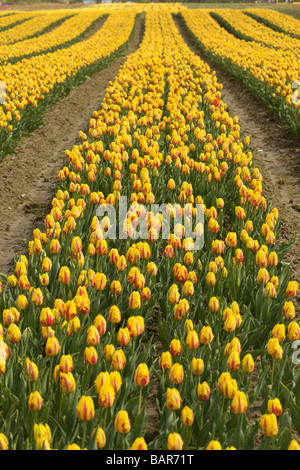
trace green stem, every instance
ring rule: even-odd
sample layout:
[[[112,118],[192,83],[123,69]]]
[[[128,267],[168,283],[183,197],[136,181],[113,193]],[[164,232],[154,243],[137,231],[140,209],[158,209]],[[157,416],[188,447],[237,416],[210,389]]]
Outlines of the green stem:
[[[139,396],[138,411],[138,415],[139,415],[141,411],[142,401],[142,388],[141,386],[139,392]]]
[[[85,446],[86,435],[87,427],[87,421],[85,421],[84,424],[83,429],[83,433],[81,445],[81,449],[83,450]]]

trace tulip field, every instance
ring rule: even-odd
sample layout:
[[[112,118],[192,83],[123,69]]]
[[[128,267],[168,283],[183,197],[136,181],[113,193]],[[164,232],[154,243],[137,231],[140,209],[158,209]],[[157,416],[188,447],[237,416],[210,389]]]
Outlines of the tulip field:
[[[107,4],[93,7],[0,14],[0,79],[5,85],[5,97],[0,107],[0,156],[8,160],[19,139],[38,126],[48,108],[81,82],[126,50],[137,21],[144,21],[144,35],[136,51],[128,55],[83,129],[76,129],[78,141],[65,150],[49,212],[43,220],[43,228],[34,227],[23,254],[15,256],[13,272],[0,274],[0,450],[300,450],[300,326],[297,311],[298,279],[294,279],[285,257],[294,242],[280,242],[280,212],[264,194],[263,175],[256,164],[249,136],[242,133],[238,116],[231,115],[224,100],[222,84],[202,57],[193,53],[184,40],[175,22],[179,17],[200,50],[248,85],[299,133],[300,104],[292,84],[299,79],[299,38],[289,33],[300,25],[300,20],[265,9],[238,11],[235,16],[230,9],[190,9],[180,4]],[[157,431],[149,433],[149,414],[155,412]],[[99,23],[97,31],[85,37]]]

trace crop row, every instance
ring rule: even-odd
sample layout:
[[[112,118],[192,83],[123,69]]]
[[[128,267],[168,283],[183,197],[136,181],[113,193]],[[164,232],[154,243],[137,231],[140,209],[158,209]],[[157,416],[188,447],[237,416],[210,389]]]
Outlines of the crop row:
[[[238,29],[242,38],[245,33],[244,39],[236,37],[219,24],[211,15],[209,10],[192,10],[186,9],[181,11],[181,15],[191,36],[205,54],[227,71],[244,83],[284,120],[288,122],[295,133],[299,135],[299,112],[300,107],[299,92],[299,62],[297,52],[299,40],[282,33],[275,32],[265,26],[261,26],[269,34],[259,35],[261,42],[253,40],[257,34],[261,25],[257,22],[257,29],[253,25],[254,20],[244,15],[245,19],[244,23],[237,26],[234,20],[235,16],[230,13],[218,13],[218,17],[222,18],[222,15],[232,22],[232,31]],[[285,42],[280,41],[281,34],[286,38]],[[245,30],[246,25],[251,23],[249,30]],[[297,47],[291,47],[296,41]],[[230,21],[225,22],[230,28]],[[271,43],[270,37],[273,41],[273,47]],[[282,44],[288,44],[284,48]],[[274,40],[274,36],[279,39]]]
[[[100,29],[96,33],[84,40],[76,42],[68,47],[57,49],[51,52],[35,55],[12,64],[8,63],[4,64],[0,67],[0,79],[5,85],[5,100],[0,109],[0,129],[1,157],[5,156],[13,148],[20,137],[24,132],[31,131],[39,125],[46,110],[71,89],[75,85],[105,65],[125,47],[132,31],[136,15],[133,11],[127,14],[124,12],[111,14]],[[101,14],[97,13],[82,13],[84,20],[82,27],[82,32]],[[70,34],[74,37],[73,28],[65,28],[65,38],[70,39]],[[74,27],[74,16],[68,20]]]

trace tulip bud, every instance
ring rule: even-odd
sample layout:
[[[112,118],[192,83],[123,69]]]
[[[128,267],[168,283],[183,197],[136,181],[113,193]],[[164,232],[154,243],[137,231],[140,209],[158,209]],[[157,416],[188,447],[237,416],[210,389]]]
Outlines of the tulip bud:
[[[19,328],[16,324],[12,323],[11,323],[7,331],[7,339],[10,343],[14,344],[19,342],[21,338],[21,332]]]
[[[198,348],[200,343],[198,335],[196,331],[194,330],[190,330],[187,335],[186,344],[188,349],[193,350],[197,349]]]
[[[17,298],[16,305],[17,303],[17,308],[20,310],[25,310],[27,308],[28,304],[28,300],[26,296],[22,294],[20,294]]]
[[[247,373],[251,373],[254,369],[254,361],[252,356],[250,353],[245,355],[242,361],[242,368],[243,372]]]
[[[183,288],[183,294],[190,297],[191,296],[194,294],[194,286],[192,282],[193,281],[188,280],[184,283]]]
[[[47,341],[48,338],[53,337],[51,338],[55,337],[55,330],[50,326],[42,326],[42,335],[44,340]]]
[[[30,286],[30,283],[27,277],[27,275],[21,275],[18,281],[19,288],[23,291],[25,291],[29,290]]]
[[[51,356],[56,356],[59,352],[61,348],[58,339],[55,337],[49,337],[46,342],[45,351],[46,355]]]
[[[116,295],[120,295],[122,291],[122,287],[120,281],[116,280],[112,280],[111,284],[110,285],[110,291],[111,293]]]
[[[260,423],[260,427],[264,436],[272,437],[278,434],[278,426],[276,414],[272,413],[270,414],[264,414],[261,418]]]
[[[116,265],[116,270],[122,272],[120,271],[125,271],[125,270],[127,266],[126,259],[124,255],[121,255],[117,261],[115,267]]]
[[[204,381],[203,383],[199,383],[196,390],[198,399],[201,401],[206,401],[209,399],[210,395],[210,388],[208,384]]]
[[[96,441],[97,449],[99,450],[104,448],[106,444],[106,436],[104,430],[100,427],[98,427],[96,433]]]
[[[95,410],[94,403],[92,397],[83,395],[79,400],[77,405],[76,408],[77,415],[80,420],[85,421],[89,421],[93,419],[95,414]]]
[[[288,450],[300,450],[300,446],[298,442],[294,439],[290,442],[290,443],[288,447]],[[0,450],[1,448],[1,443],[0,445]]]
[[[226,237],[225,239],[225,243],[227,247],[235,247],[237,243],[237,236],[235,232],[229,232]]]
[[[100,340],[100,336],[98,330],[95,325],[91,325],[88,329],[87,331],[87,335],[86,340],[88,345],[91,346],[95,346],[98,344]]]
[[[209,301],[208,307],[211,313],[212,312],[216,312],[218,311],[220,306],[219,304],[219,300],[215,297],[211,297]]]
[[[292,301],[286,301],[284,304],[283,310],[283,314],[285,318],[291,320],[294,318],[295,318],[295,307]]]
[[[184,327],[184,331],[187,333],[191,330],[193,330],[193,324],[192,320],[187,318],[185,321]]]
[[[97,363],[98,359],[98,355],[97,351],[94,346],[89,346],[91,347],[86,347],[84,353],[84,357],[85,363],[89,364],[90,365],[94,365]]]
[[[277,338],[279,342],[280,342],[284,341],[285,337],[285,325],[283,324],[277,324],[273,327],[272,332],[272,336],[273,338]]]
[[[283,352],[282,347],[281,347],[277,338],[271,338],[268,340],[267,347],[267,352],[276,359],[280,359],[282,358]]]
[[[110,382],[114,389],[116,394],[119,391],[122,385],[122,380],[121,376],[119,372],[115,370],[115,371],[110,372],[109,376]]]
[[[207,450],[222,450],[221,445],[218,441],[215,440],[211,440],[206,449]]]
[[[123,410],[120,410],[117,415],[115,419],[115,431],[121,434],[126,434],[130,431],[131,427],[131,425],[127,411]]]
[[[295,321],[293,321],[289,323],[288,328],[288,337],[290,341],[300,340],[300,328],[297,322]]]
[[[104,346],[103,355],[104,359],[107,360],[111,359],[115,351],[115,348],[113,344],[106,344],[105,348]]]
[[[71,276],[69,267],[67,266],[62,266],[60,269],[58,277],[59,282],[62,284],[67,284],[70,280]]]
[[[37,380],[39,373],[38,366],[37,368],[36,364],[31,361],[30,360],[27,356],[25,359],[24,367],[24,371],[26,376],[30,381],[31,382],[33,382]]]
[[[75,379],[72,373],[71,372],[63,373],[65,372],[60,372],[59,379],[59,383],[61,390],[63,394],[68,394],[73,393],[76,387]]]
[[[120,322],[121,320],[121,314],[120,309],[116,306],[114,305],[110,308],[109,313],[109,321],[112,323],[116,324]]]
[[[260,268],[258,272],[257,278],[257,282],[260,284],[264,283],[266,285],[268,282],[270,278],[269,274],[266,268]]]
[[[178,303],[174,307],[174,319],[179,320],[181,320],[187,313],[189,309],[189,302],[184,298],[182,299],[180,299]]]
[[[147,270],[147,274],[150,274],[155,277],[157,275],[157,271],[158,269],[155,263],[153,262],[149,262],[147,265],[146,272]]]
[[[126,364],[126,359],[124,353],[122,349],[118,349],[113,353],[112,360],[112,364],[111,364],[113,369],[118,371],[124,369],[124,368]]]
[[[270,296],[268,297],[272,298],[276,297],[276,289],[275,285],[271,282],[268,282],[265,288],[264,293],[265,296]]]
[[[105,239],[101,239],[97,241],[96,246],[96,253],[101,256],[103,256],[107,254],[108,249],[107,245],[107,241]]]
[[[29,395],[28,402],[28,406],[30,410],[35,411],[40,411],[41,408],[43,403],[43,400],[39,392],[37,390]]]
[[[186,406],[182,409],[180,417],[182,424],[186,426],[190,426],[193,424],[194,420],[194,414],[192,410],[192,409],[187,406]]]
[[[129,344],[130,340],[130,333],[127,327],[123,328],[121,328],[118,330],[117,337],[117,341],[119,346],[126,346]]]
[[[277,398],[273,399],[269,399],[268,401],[267,408],[269,414],[273,413],[277,416],[281,415],[282,413],[282,406],[280,400]]]
[[[224,322],[224,330],[228,332],[232,332],[235,331],[236,327],[237,327],[237,323],[236,319],[234,315],[228,315]]]
[[[278,265],[278,257],[277,253],[273,251],[274,252],[270,252],[268,256],[268,265],[273,267]]]
[[[97,329],[100,336],[104,335],[106,331],[106,321],[104,317],[100,314],[98,314],[95,318],[93,323],[94,325]]]
[[[177,356],[181,355],[182,351],[182,347],[180,342],[181,341],[177,339],[173,339],[170,344],[170,352],[172,356]]]
[[[14,323],[14,316],[11,310],[9,309],[4,309],[2,313],[2,315],[3,323],[6,325],[10,325],[8,324]]]
[[[200,343],[203,344],[207,344],[211,343],[214,337],[212,330],[210,326],[203,326],[200,332]]]
[[[76,304],[74,300],[70,300],[66,301],[63,307],[61,312],[64,319],[69,320],[73,319],[76,315],[77,313],[77,309]]]
[[[71,355],[69,354],[67,355],[62,355],[59,362],[60,371],[65,373],[72,372],[73,368],[73,360]]]
[[[179,384],[182,382],[184,373],[183,371],[183,367],[182,365],[178,363],[174,363],[171,367],[169,375],[169,380],[170,382],[174,382],[174,384]]]
[[[129,307],[131,310],[135,310],[140,308],[141,304],[141,300],[140,293],[137,291],[135,291],[131,293],[129,297]]]
[[[286,289],[285,293],[288,297],[292,297],[296,296],[296,295],[298,291],[299,290],[297,281],[289,281],[289,282]]]
[[[166,400],[166,407],[171,410],[177,410],[181,407],[182,399],[179,392],[176,388],[169,388],[167,389]]]
[[[223,383],[222,385],[222,389],[221,391],[225,398],[228,398],[233,399],[236,391],[237,391],[237,381],[234,379],[230,378],[226,378]]]
[[[168,299],[169,303],[174,304],[178,303],[180,296],[179,289],[178,291],[178,286],[175,284],[174,284],[170,287],[169,292],[169,294]]]
[[[15,288],[18,282],[18,280],[16,276],[12,275],[10,277],[9,275],[7,279],[9,287],[13,288],[14,286]],[[27,289],[23,289],[21,290],[25,290]]]
[[[246,396],[244,392],[240,391],[237,390],[234,395],[231,406],[233,413],[238,414],[245,414],[248,408],[248,404]]]
[[[138,316],[132,316],[128,318],[127,323],[127,327],[130,333],[131,338],[132,337],[136,337],[139,336],[142,332],[143,327],[140,320],[139,320]]]
[[[110,377],[109,372],[105,371],[106,372],[101,371],[97,376],[95,382],[94,381],[95,389],[96,393],[99,394],[100,390],[101,387],[105,385],[106,386],[111,385]]]
[[[36,443],[36,445],[37,449],[42,450],[49,450],[50,448],[51,432],[50,427],[46,424],[36,424],[35,422],[34,427],[34,436]]]
[[[201,375],[204,371],[204,363],[202,359],[200,358],[196,358],[194,357],[191,362],[192,372],[195,375]]]
[[[2,433],[0,433],[0,450],[7,450],[9,449],[9,445],[7,437]]]
[[[255,259],[256,261],[256,265],[260,268],[266,268],[268,264],[268,260],[267,255],[263,249],[262,248],[257,251]]]
[[[168,370],[171,368],[172,364],[172,357],[169,351],[166,351],[161,354],[159,362],[159,365],[162,370]]]
[[[143,387],[148,385],[150,381],[150,375],[149,370],[147,364],[142,363],[140,364],[139,364],[135,371],[134,377],[134,381],[137,386]]]
[[[172,433],[168,435],[167,444],[167,450],[182,450],[183,448],[183,442],[180,435],[177,433]]]
[[[193,253],[191,252],[186,252],[184,256],[184,257],[183,261],[186,266],[190,266],[192,265],[194,260]]]
[[[41,325],[46,327],[51,326],[53,325],[55,321],[55,317],[51,308],[47,307],[41,309],[40,317],[39,318]]]
[[[109,384],[101,386],[98,395],[98,404],[103,408],[111,408],[115,400],[115,391],[111,384],[109,382]]]
[[[135,439],[135,440],[131,446],[130,450],[147,450],[148,448],[146,443],[143,437],[139,437]]]
[[[92,287],[96,290],[98,291],[102,291],[105,289],[107,281],[105,274],[97,272],[94,277],[93,282],[91,282]]]
[[[221,393],[223,393],[223,386],[225,381],[231,379],[231,376],[229,372],[222,372],[218,380],[218,391]]]
[[[240,360],[239,353],[236,351],[232,351],[229,355],[227,362],[227,366],[228,370],[233,371],[238,370],[240,366]]]

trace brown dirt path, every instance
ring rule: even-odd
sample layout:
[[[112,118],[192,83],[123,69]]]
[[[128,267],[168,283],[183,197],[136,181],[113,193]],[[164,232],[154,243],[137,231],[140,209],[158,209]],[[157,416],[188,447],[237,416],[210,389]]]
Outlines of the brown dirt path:
[[[42,226],[43,221],[49,210],[50,205],[55,193],[55,185],[58,181],[57,176],[59,171],[66,163],[64,151],[72,148],[77,141],[78,132],[86,130],[93,111],[98,109],[110,80],[115,76],[128,55],[136,50],[142,38],[144,27],[143,19],[138,18],[136,24],[135,31],[125,52],[110,65],[94,75],[84,83],[74,89],[47,112],[44,119],[45,123],[28,136],[21,139],[14,154],[7,155],[0,163],[0,181],[1,193],[0,216],[0,273],[11,274],[14,267],[14,256],[25,252],[23,240],[31,240],[33,228]]]
[[[223,100],[227,104],[230,114],[238,117],[242,132],[250,137],[250,144],[253,149],[254,165],[258,167],[263,177],[263,188],[265,197],[272,201],[272,207],[277,207],[281,221],[280,242],[285,242],[298,235],[300,230],[300,142],[284,122],[261,102],[259,98],[247,89],[245,85],[238,81],[209,60],[203,55],[189,37],[181,21],[177,18],[175,22],[187,44],[194,53],[198,55],[215,71],[219,83],[223,84]],[[300,248],[300,239],[297,239],[294,245],[286,256],[285,261],[291,263],[292,275],[300,284],[300,266],[299,262]],[[296,299],[298,305],[300,305],[299,295]]]

